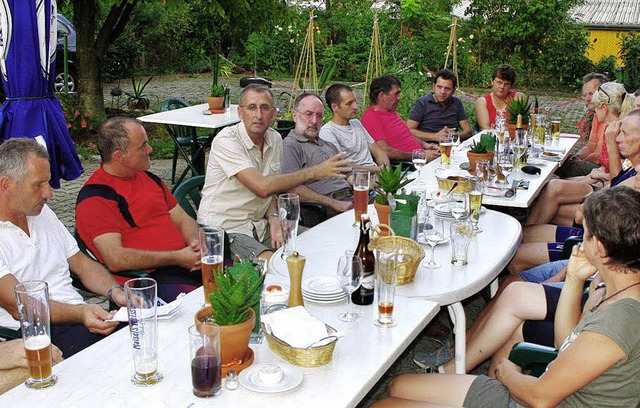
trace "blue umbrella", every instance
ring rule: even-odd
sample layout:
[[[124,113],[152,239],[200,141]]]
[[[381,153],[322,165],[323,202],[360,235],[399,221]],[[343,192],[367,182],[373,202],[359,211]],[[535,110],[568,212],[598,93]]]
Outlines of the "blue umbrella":
[[[0,0],[0,64],[3,84],[7,99],[0,109],[0,141],[15,137],[25,137],[34,138],[46,146],[51,161],[51,187],[60,188],[60,179],[73,180],[82,174],[83,168],[67,128],[61,105],[54,94],[55,60],[57,33],[57,8],[55,0]]]

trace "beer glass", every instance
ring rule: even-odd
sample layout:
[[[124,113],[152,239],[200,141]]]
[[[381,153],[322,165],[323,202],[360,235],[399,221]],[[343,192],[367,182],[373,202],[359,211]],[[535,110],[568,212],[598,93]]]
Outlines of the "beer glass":
[[[296,249],[297,234],[300,214],[300,206],[299,197],[297,194],[289,193],[278,195],[278,212],[284,243],[282,254],[282,258],[285,259],[294,253]]]
[[[399,257],[404,256],[397,253],[399,252],[394,250],[388,251],[384,251],[380,249],[375,249],[375,255],[376,285],[375,292],[377,299],[378,318],[374,322],[375,325],[382,327],[392,327],[396,325],[393,317],[395,294],[397,282],[398,266],[401,261]]]
[[[353,227],[359,226],[361,218],[361,215],[367,213],[368,199],[368,195],[370,184],[370,172],[367,170],[355,170],[353,173],[354,206],[355,220]]]
[[[464,220],[462,221],[453,221],[450,228],[451,237],[452,255],[451,263],[456,266],[465,266],[468,262],[468,250],[471,239],[473,227],[469,221]]]
[[[482,187],[477,184],[469,194],[470,220],[473,226],[473,235],[474,235],[483,231],[478,226],[482,205],[483,191]]]
[[[439,146],[441,157],[441,163],[443,168],[449,168],[451,163],[451,158],[453,143],[451,137],[447,136],[443,136],[439,142]]]
[[[220,394],[221,386],[221,366],[220,343],[220,328],[218,324],[208,322],[202,323],[198,326],[194,325],[188,329],[189,335],[191,370],[191,374],[193,390],[193,394],[198,397],[206,398],[216,396]]]
[[[209,300],[209,296],[217,286],[215,282],[214,274],[222,268],[224,256],[224,229],[217,227],[199,227],[199,242],[201,258],[201,269],[205,303],[208,304]]]
[[[155,280],[150,278],[129,279],[124,285],[132,344],[135,373],[131,379],[132,384],[140,386],[149,386],[162,381],[163,375],[157,370],[157,343],[158,339],[156,310],[157,304],[157,284]]]
[[[14,290],[19,314],[29,371],[29,377],[25,382],[26,387],[38,389],[50,387],[57,382],[57,376],[52,374],[52,363],[50,325],[50,314],[48,288],[47,282],[34,280],[21,283],[15,286]]]
[[[557,116],[553,116],[550,123],[549,128],[549,132],[551,136],[553,145],[557,147],[558,143],[561,127],[561,117]]]

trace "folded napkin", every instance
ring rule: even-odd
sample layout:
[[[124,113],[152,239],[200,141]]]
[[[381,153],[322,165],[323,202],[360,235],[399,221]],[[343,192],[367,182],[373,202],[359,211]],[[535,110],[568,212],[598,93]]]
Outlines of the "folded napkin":
[[[295,348],[307,348],[322,339],[327,337],[327,327],[322,321],[310,315],[306,309],[301,306],[285,309],[260,316],[261,320],[265,325],[268,331],[274,336]]]
[[[167,304],[165,301],[159,298],[158,299],[156,310],[156,314],[159,319],[171,318],[176,313],[178,308],[181,306],[182,298],[186,293],[180,293],[175,300]],[[128,317],[127,307],[121,307],[116,313],[112,319],[107,321],[129,322]]]
[[[566,149],[565,147],[559,146],[549,146],[545,145],[544,148],[545,151],[547,151],[561,153],[565,153]]]
[[[562,160],[562,156],[548,156],[542,155],[538,158],[548,161],[555,162],[559,162]]]

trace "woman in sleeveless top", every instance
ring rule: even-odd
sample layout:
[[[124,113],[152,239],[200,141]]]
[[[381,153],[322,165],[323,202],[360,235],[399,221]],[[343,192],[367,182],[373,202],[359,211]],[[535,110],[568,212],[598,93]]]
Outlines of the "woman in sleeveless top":
[[[475,108],[476,118],[478,126],[481,130],[488,129],[495,123],[497,109],[507,109],[507,102],[516,97],[524,97],[523,93],[512,91],[512,86],[514,86],[516,81],[516,73],[513,67],[509,65],[503,64],[494,69],[492,73],[492,92],[480,98],[476,101]]]

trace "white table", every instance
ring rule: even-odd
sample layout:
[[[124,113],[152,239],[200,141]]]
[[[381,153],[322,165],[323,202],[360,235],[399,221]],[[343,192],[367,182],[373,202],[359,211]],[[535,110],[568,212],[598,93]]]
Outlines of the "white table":
[[[167,131],[172,138],[178,150],[189,166],[183,172],[176,183],[176,186],[180,184],[190,169],[194,175],[204,175],[204,160],[206,147],[210,145],[211,141],[218,131],[227,126],[235,124],[240,121],[237,111],[239,105],[231,105],[229,109],[224,113],[218,114],[203,114],[203,112],[208,112],[208,104],[199,104],[178,109],[174,109],[140,117],[138,119],[145,123],[152,123],[163,124],[167,126]],[[206,143],[200,144],[196,134],[193,141],[195,147],[192,151],[191,157],[186,153],[178,141],[171,126],[177,126],[200,128],[213,129]]]
[[[437,302],[441,306],[448,306],[454,325],[456,360],[456,372],[465,373],[466,337],[466,317],[461,301],[470,297],[493,282],[515,254],[520,242],[522,233],[521,224],[511,216],[495,211],[485,210],[480,219],[479,225],[484,231],[472,239],[469,250],[469,264],[462,267],[451,266],[451,248],[449,244],[437,246],[435,252],[436,259],[442,264],[441,268],[430,270],[420,264],[414,283],[399,286],[397,291],[398,299],[423,299]],[[351,226],[353,222],[353,210],[329,219],[299,236],[296,249],[306,257],[305,277],[320,275],[335,275],[338,257],[349,249],[354,250],[357,244],[359,229]],[[269,268],[282,276],[287,274],[286,262],[281,259],[279,249],[271,259]],[[374,225],[378,222],[377,213],[371,204],[368,210]],[[422,245],[427,257],[430,256],[430,246]],[[366,306],[365,310],[373,309],[373,306]]]
[[[201,287],[183,298],[183,310],[170,321],[159,321],[159,369],[165,377],[163,381],[151,387],[136,387],[130,383],[133,367],[129,329],[125,328],[55,366],[52,371],[60,378],[55,386],[42,390],[32,390],[20,385],[0,396],[0,407],[38,407],[55,408],[94,406],[121,408],[160,407],[180,408],[206,406],[229,407],[293,407],[354,407],[375,384],[413,340],[437,313],[440,307],[434,302],[400,297],[396,304],[398,325],[386,330],[374,326],[373,308],[361,308],[365,316],[358,322],[349,324],[338,321],[336,315],[346,307],[346,303],[323,305],[306,302],[306,306],[310,313],[346,335],[337,342],[331,363],[315,368],[301,368],[305,378],[300,386],[286,393],[268,394],[253,392],[240,387],[232,392],[223,387],[221,395],[212,399],[200,399],[192,395],[188,338],[187,329],[193,322],[195,312],[201,307],[203,294]],[[262,344],[250,345],[255,352],[255,363],[273,362],[289,364],[269,350],[266,340]],[[277,280],[281,277],[268,277]]]
[[[577,141],[577,135],[567,134],[561,134],[558,147],[565,149],[565,153],[561,161],[557,162],[540,159],[536,159],[536,166],[541,169],[541,175],[530,175],[525,173],[517,174],[514,172],[509,175],[509,181],[516,179],[521,179],[529,181],[529,187],[527,190],[519,189],[512,198],[496,197],[485,195],[483,198],[483,204],[497,206],[509,207],[528,208],[536,198],[557,169],[569,157],[569,153]],[[464,162],[469,162],[466,154],[473,140],[479,140],[481,134],[477,134],[472,138],[467,140],[455,149],[453,155],[453,161],[451,167],[447,172],[470,175],[468,172],[460,169],[459,165]],[[426,183],[425,188],[429,191],[434,191],[438,190],[437,180],[435,176],[435,170],[442,166],[440,159],[436,159],[427,164],[422,170],[420,174],[421,180]],[[408,189],[415,188],[412,183],[407,186]],[[415,172],[413,177],[417,176],[417,172]]]

